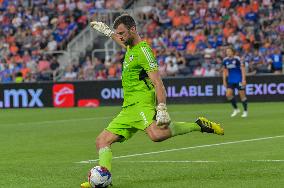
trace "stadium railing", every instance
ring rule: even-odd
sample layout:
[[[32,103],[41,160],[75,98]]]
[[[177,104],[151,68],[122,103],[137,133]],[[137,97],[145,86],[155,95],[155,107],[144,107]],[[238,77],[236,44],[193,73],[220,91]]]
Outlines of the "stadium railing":
[[[97,38],[102,36],[102,35],[94,31],[93,31],[91,27],[87,26],[86,28],[81,31],[78,35],[67,44],[67,48],[64,54],[63,52],[62,55],[58,57],[58,62],[60,62],[60,64],[69,64],[70,62],[74,62],[75,59],[76,63],[79,59],[80,55],[84,55],[89,47],[91,47],[95,50],[99,49],[102,53],[102,49],[98,47],[100,46],[95,46],[95,43]],[[133,9],[127,9],[123,11],[117,10],[99,10],[94,14],[93,18],[89,18],[89,22],[93,20],[98,20],[103,22],[111,26],[112,26],[115,18],[119,15],[123,13],[127,13],[135,17]],[[106,38],[99,42],[104,44],[104,57],[110,57],[111,54],[116,51],[117,47],[113,41]]]

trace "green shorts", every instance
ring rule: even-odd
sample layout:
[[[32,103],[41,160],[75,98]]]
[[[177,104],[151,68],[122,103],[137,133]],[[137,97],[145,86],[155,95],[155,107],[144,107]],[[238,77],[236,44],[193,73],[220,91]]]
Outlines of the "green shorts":
[[[130,105],[132,106],[123,107],[121,112],[119,113],[117,117],[113,119],[106,129],[108,131],[114,134],[119,135],[123,138],[119,141],[122,142],[131,138],[138,130],[142,130],[143,131],[149,126],[150,126],[155,118],[156,111],[154,106],[149,105],[145,105],[137,103],[138,104]]]

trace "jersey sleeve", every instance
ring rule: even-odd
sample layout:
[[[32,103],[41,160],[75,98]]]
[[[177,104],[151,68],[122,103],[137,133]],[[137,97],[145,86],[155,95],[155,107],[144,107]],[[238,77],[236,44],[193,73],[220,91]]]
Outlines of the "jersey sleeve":
[[[245,64],[244,61],[243,62],[239,56],[235,56],[235,58],[237,62],[237,64],[238,62],[240,66]]]
[[[158,69],[158,64],[156,59],[150,47],[146,46],[140,46],[140,53],[141,53],[139,58],[142,58],[138,60],[140,60],[140,64],[146,72],[148,72],[157,71]]]

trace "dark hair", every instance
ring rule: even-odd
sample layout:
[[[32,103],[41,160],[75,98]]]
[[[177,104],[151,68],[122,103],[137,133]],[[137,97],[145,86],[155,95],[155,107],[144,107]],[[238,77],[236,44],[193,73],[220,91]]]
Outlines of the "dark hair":
[[[233,52],[234,55],[236,52],[236,51],[233,46],[232,47],[231,45],[226,48],[229,49]]]
[[[123,14],[119,16],[115,19],[113,28],[115,29],[121,24],[123,24],[129,29],[134,26],[135,28],[136,26],[135,20],[129,15],[127,14]]]

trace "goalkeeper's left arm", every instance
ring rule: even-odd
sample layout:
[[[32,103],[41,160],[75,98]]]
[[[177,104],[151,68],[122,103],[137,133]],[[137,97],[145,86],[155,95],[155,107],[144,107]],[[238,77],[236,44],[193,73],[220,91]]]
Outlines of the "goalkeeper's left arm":
[[[101,33],[107,36],[108,37],[112,38],[115,42],[121,46],[121,47],[126,48],[126,47],[122,41],[120,39],[118,35],[113,32],[115,31],[112,31],[109,27],[109,26],[102,22],[101,22],[94,21],[90,23],[91,27]]]
[[[166,93],[165,88],[158,71],[154,71],[152,72],[148,72],[148,75],[152,82],[155,88],[156,93],[157,97],[158,104],[156,109],[157,109],[156,121],[158,126],[167,126],[170,124],[171,120],[169,115],[167,111],[166,102]]]

